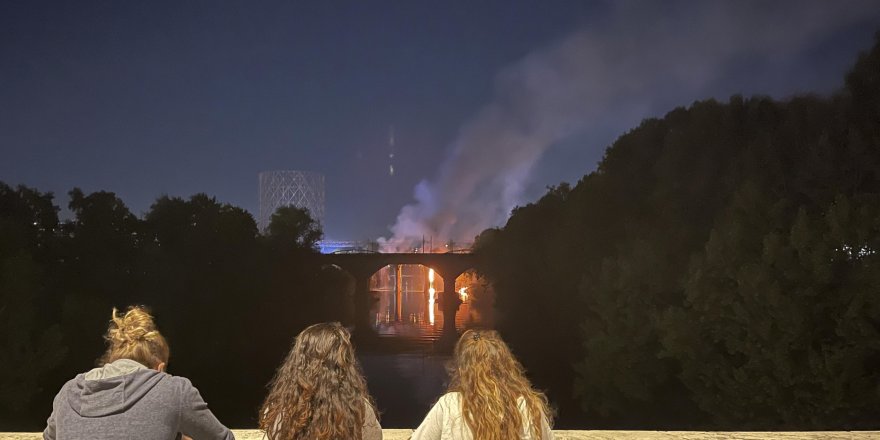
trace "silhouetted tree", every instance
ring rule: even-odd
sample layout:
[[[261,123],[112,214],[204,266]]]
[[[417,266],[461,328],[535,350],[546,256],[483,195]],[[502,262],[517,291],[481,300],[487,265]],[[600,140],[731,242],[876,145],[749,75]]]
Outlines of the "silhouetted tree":
[[[86,195],[77,187],[69,192],[70,200],[68,206],[75,218],[64,224],[61,256],[64,262],[53,274],[57,284],[56,291],[64,293],[62,304],[62,321],[67,345],[78,348],[71,353],[70,363],[82,368],[93,364],[105,345],[100,337],[85,338],[81,335],[100,335],[105,329],[113,306],[124,307],[136,300],[144,282],[142,267],[142,239],[141,222],[113,192],[100,191]]]
[[[307,209],[293,206],[281,206],[272,214],[267,230],[267,237],[272,245],[280,250],[297,248],[315,250],[318,242],[322,238],[323,234],[318,223],[312,218]]]
[[[26,417],[38,397],[45,393],[49,373],[60,365],[67,353],[59,326],[40,311],[50,286],[47,270],[54,267],[53,254],[58,224],[57,209],[52,203],[52,195],[21,186],[14,189],[0,181],[0,353],[3,359],[0,363],[0,424],[10,424]]]

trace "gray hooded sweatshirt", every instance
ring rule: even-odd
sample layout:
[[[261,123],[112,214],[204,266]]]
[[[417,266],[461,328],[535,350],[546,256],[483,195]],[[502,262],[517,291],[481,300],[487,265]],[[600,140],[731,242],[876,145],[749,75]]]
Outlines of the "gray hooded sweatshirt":
[[[52,411],[42,437],[47,440],[71,440],[78,439],[123,440],[137,439],[150,440],[174,440],[180,432],[197,440],[234,440],[232,433],[215,418],[195,387],[186,378],[174,376],[145,367],[136,361],[122,359],[79,375],[65,384],[55,398]]]

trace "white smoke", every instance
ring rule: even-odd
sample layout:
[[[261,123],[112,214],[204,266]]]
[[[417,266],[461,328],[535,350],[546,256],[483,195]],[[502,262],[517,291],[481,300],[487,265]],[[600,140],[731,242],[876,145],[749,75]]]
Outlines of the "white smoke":
[[[486,228],[504,224],[514,206],[522,203],[523,193],[535,164],[550,147],[574,134],[600,128],[591,125],[614,114],[646,118],[662,97],[668,100],[671,92],[679,105],[703,98],[704,88],[721,78],[742,56],[782,65],[835,31],[863,20],[880,16],[880,1],[832,1],[811,0],[778,2],[756,1],[714,1],[618,3],[602,25],[579,30],[553,45],[532,53],[497,75],[494,97],[462,128],[433,180],[424,180],[415,187],[415,203],[403,206],[392,229],[393,237],[380,240],[386,250],[404,250],[428,236],[446,240],[467,241]]]

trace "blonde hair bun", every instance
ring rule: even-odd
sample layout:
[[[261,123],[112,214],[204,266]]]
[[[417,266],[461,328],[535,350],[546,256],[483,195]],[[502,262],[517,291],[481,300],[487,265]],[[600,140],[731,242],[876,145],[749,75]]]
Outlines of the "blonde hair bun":
[[[112,311],[111,318],[105,338],[108,344],[108,350],[102,359],[101,363],[108,363],[120,358],[126,358],[138,361],[150,367],[159,362],[167,362],[169,354],[167,343],[158,330],[153,317],[147,308],[142,306],[130,306],[123,315],[114,307]]]
[[[154,338],[158,334],[153,318],[145,308],[138,306],[132,306],[126,311],[124,315],[120,316],[117,309],[113,308],[110,325],[107,336],[111,345],[122,345],[146,341]]]

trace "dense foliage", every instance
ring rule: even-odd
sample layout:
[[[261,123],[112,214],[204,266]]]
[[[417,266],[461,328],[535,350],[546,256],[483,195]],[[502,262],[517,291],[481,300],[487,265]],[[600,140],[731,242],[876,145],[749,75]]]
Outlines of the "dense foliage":
[[[611,145],[597,169],[573,187],[560,184],[535,203],[516,209],[505,227],[483,233],[477,243],[486,263],[482,270],[496,289],[499,325],[540,385],[547,387],[553,400],[560,403],[563,419],[578,419],[593,426],[759,429],[879,428],[875,417],[880,409],[880,120],[880,34],[873,50],[859,58],[842,91],[829,98],[804,96],[782,101],[734,96],[726,104],[710,100],[673,110],[663,118],[647,120]],[[582,414],[566,403],[576,397]]]
[[[106,330],[111,308],[144,303],[152,308],[172,347],[170,372],[194,378],[203,394],[224,421],[239,426],[252,425],[267,382],[288,347],[292,336],[311,322],[346,319],[332,303],[338,299],[326,294],[348,280],[336,272],[321,271],[317,264],[315,246],[322,232],[306,211],[294,208],[279,209],[265,235],[259,235],[252,216],[245,211],[200,194],[187,199],[160,197],[142,219],[132,214],[120,199],[108,191],[85,194],[77,188],[69,192],[72,220],[60,223],[52,195],[23,187],[13,188],[0,182],[0,365],[0,427],[11,429],[41,429],[55,392],[67,379],[92,367],[104,349],[100,336]]]

